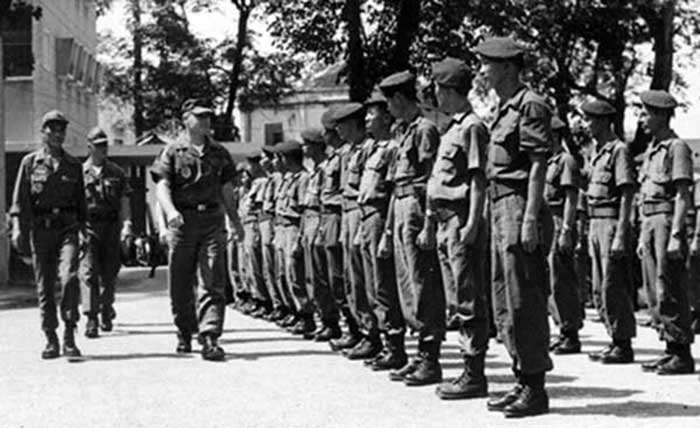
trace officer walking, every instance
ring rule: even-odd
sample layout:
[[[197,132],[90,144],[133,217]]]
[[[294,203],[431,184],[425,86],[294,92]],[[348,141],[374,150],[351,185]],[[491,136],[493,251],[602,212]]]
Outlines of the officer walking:
[[[479,117],[474,113],[467,97],[472,85],[472,74],[464,62],[449,57],[433,65],[433,77],[436,84],[436,95],[439,109],[453,117],[441,139],[436,159],[427,187],[427,206],[436,218],[437,246],[447,303],[458,322],[464,365],[464,372],[453,381],[441,384],[436,391],[441,399],[477,398],[487,396],[487,380],[484,374],[485,357],[489,340],[488,303],[483,260],[488,254],[484,219],[483,215],[486,195],[486,160],[489,137],[487,129]]]
[[[636,329],[630,285],[630,274],[626,256],[631,210],[634,188],[634,168],[627,145],[618,138],[611,129],[612,119],[616,111],[611,105],[603,101],[596,100],[583,104],[581,108],[585,115],[588,129],[595,142],[595,150],[591,159],[587,197],[590,221],[589,226],[589,251],[591,256],[592,276],[592,293],[595,300],[612,341],[609,346],[597,352],[588,355],[591,360],[609,364],[631,363],[635,359],[630,341],[636,334]]]
[[[408,362],[404,344],[405,322],[401,309],[396,281],[396,273],[394,261],[390,253],[379,254],[379,244],[387,226],[387,216],[392,187],[389,177],[396,153],[396,143],[391,133],[393,119],[388,111],[387,100],[380,92],[375,92],[365,104],[367,110],[366,128],[371,138],[366,160],[361,177],[358,193],[358,200],[362,214],[362,220],[360,228],[360,243],[362,255],[364,279],[369,305],[373,310],[383,339],[383,350],[374,358],[364,361],[373,371],[400,369]]]
[[[48,342],[41,355],[43,359],[59,358],[59,341],[55,331],[58,326],[54,288],[58,282],[61,289],[60,314],[65,326],[63,341],[63,355],[69,357],[79,357],[81,353],[75,343],[74,333],[79,317],[79,299],[78,256],[79,234],[87,219],[84,182],[81,163],[62,149],[65,138],[68,121],[60,111],[54,110],[43,115],[41,126],[42,147],[23,157],[15,184],[11,209],[12,225],[11,242],[21,255],[31,251],[37,289],[42,328]]]
[[[389,216],[393,220],[392,228],[385,229],[379,251],[383,252],[393,238],[393,249],[400,300],[406,323],[419,334],[418,355],[401,368],[390,372],[390,380],[402,381],[408,386],[434,384],[442,381],[442,371],[439,361],[441,343],[445,334],[445,301],[434,237],[429,233],[436,220],[432,212],[426,212],[425,198],[426,184],[437,153],[439,142],[439,134],[435,124],[422,116],[417,99],[415,75],[406,70],[389,76],[380,82],[379,87],[386,98],[389,111],[391,115],[407,124],[399,142],[392,178],[393,193],[389,208]]]
[[[339,312],[329,282],[328,264],[322,230],[321,215],[321,193],[323,189],[324,172],[324,164],[326,160],[325,143],[322,129],[311,128],[303,131],[302,135],[304,154],[312,165],[306,190],[303,200],[304,213],[303,222],[303,247],[307,294],[312,297],[320,316],[321,326],[313,335],[315,341],[325,341],[342,336],[339,324]]]
[[[227,213],[237,237],[243,240],[244,234],[236,209],[233,184],[236,168],[229,152],[222,146],[211,139],[210,119],[214,111],[203,101],[190,99],[183,104],[183,121],[187,132],[181,141],[168,145],[156,159],[151,170],[156,186],[156,195],[165,213],[170,234],[170,242],[168,280],[175,325],[178,329],[178,339],[177,352],[191,352],[191,335],[197,331],[202,345],[201,355],[204,360],[219,361],[225,359],[225,353],[218,343],[218,338],[222,332],[225,306],[224,289],[226,271],[225,250],[225,213]],[[198,296],[196,302],[192,283],[196,274]]]
[[[101,318],[100,328],[104,331],[112,331],[112,321],[116,314],[113,308],[115,285],[120,267],[120,237],[131,235],[131,216],[129,195],[131,191],[127,176],[119,166],[108,159],[108,138],[100,128],[93,128],[88,135],[88,158],[83,165],[83,172],[86,195],[87,211],[87,221],[83,256],[80,263],[83,307],[83,312],[87,317],[85,335],[89,338],[98,338],[98,313]]]
[[[659,323],[658,328],[661,340],[666,342],[665,354],[659,360],[643,364],[643,369],[663,375],[693,373],[695,368],[689,345],[694,341],[691,323],[685,265],[688,251],[685,226],[686,214],[691,204],[690,189],[693,179],[691,150],[685,142],[679,138],[670,127],[670,121],[678,102],[667,92],[660,89],[642,92],[641,98],[644,108],[642,116],[643,126],[654,137],[646,150],[639,179],[641,186],[640,192],[642,221],[640,238],[637,251],[658,302],[652,310]]]
[[[550,302],[551,312],[560,330],[559,338],[549,348],[556,354],[571,354],[580,352],[581,347],[578,332],[582,327],[581,308],[579,297],[579,285],[574,256],[574,250],[577,239],[575,226],[580,182],[580,171],[576,160],[563,146],[563,134],[567,124],[554,115],[551,124],[553,139],[552,155],[547,162],[546,179],[544,196],[553,217],[554,227],[553,239],[549,246],[549,254],[548,258],[551,290]]]
[[[504,412],[506,417],[519,417],[547,413],[549,409],[548,398],[545,388],[545,373],[552,369],[552,362],[548,354],[549,336],[547,309],[546,246],[538,232],[544,220],[542,206],[547,156],[551,151],[550,112],[544,99],[525,86],[519,77],[523,67],[524,50],[514,39],[498,37],[484,40],[474,49],[481,59],[481,72],[500,98],[500,107],[491,129],[487,173],[490,183],[493,246],[496,259],[493,263],[499,265],[503,273],[504,293],[493,303],[496,308],[506,308],[505,328],[501,333],[513,363],[513,371],[517,378],[517,385],[504,396],[491,399],[487,404],[489,410]]]

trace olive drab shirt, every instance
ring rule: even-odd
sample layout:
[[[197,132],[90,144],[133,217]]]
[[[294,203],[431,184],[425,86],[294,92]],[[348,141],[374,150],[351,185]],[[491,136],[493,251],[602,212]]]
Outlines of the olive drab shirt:
[[[131,194],[132,191],[125,173],[120,166],[109,160],[105,160],[100,171],[96,171],[91,160],[89,159],[83,163],[83,172],[88,213],[88,218],[112,216],[118,216],[121,209],[121,199]]]
[[[644,155],[644,160],[640,172],[639,181],[641,185],[640,194],[643,204],[657,204],[666,203],[669,207],[669,212],[673,210],[672,202],[676,192],[674,184],[680,181],[691,184],[693,180],[692,155],[688,145],[677,137],[671,130],[667,137],[659,140],[653,138]]]
[[[277,198],[278,202],[277,209],[277,215],[288,220],[300,220],[302,216],[304,207],[303,202],[308,181],[308,172],[304,168],[295,173],[287,172],[284,180],[279,190]]]
[[[199,205],[204,204],[210,206],[222,203],[222,186],[235,178],[236,170],[234,162],[229,152],[219,143],[209,140],[204,146],[202,153],[185,141],[169,144],[156,159],[151,169],[151,173],[155,181],[162,179],[169,181],[174,206],[179,210],[195,208]]]
[[[258,195],[262,197],[262,209],[264,213],[271,215],[275,214],[276,197],[278,190],[282,183],[283,179],[283,173],[275,171],[267,177],[263,191]]]
[[[342,206],[342,188],[341,183],[342,165],[341,161],[348,149],[348,145],[345,145],[331,150],[328,157],[323,164],[323,175],[324,177],[321,195],[321,201],[324,206],[333,207],[338,207]]]
[[[257,216],[261,213],[263,194],[267,178],[266,176],[256,178],[252,180],[251,186],[246,199],[248,216],[241,218],[245,221],[253,221],[257,220]]]
[[[359,192],[360,181],[366,157],[367,140],[362,141],[364,142],[349,147],[341,159],[342,169],[341,181],[342,187],[342,194],[344,198],[349,199],[356,200]]]
[[[394,140],[386,140],[380,141],[372,140],[368,147],[367,156],[361,178],[358,193],[358,204],[364,204],[375,202],[379,202],[388,201],[391,194],[391,185],[388,179],[389,170],[396,153],[396,144]]]
[[[619,207],[621,195],[621,187],[627,185],[634,185],[634,166],[627,145],[618,139],[606,143],[601,147],[597,147],[591,159],[589,166],[590,170],[588,188],[586,193],[589,210],[599,207]]]
[[[67,225],[78,223],[85,223],[87,219],[87,206],[85,200],[85,189],[81,162],[62,150],[59,158],[53,158],[44,147],[24,156],[21,162],[15,186],[10,214],[18,217],[23,228],[29,227],[33,219],[44,216],[55,216]]]
[[[392,179],[395,185],[399,186],[413,184],[425,184],[428,180],[430,173],[430,169],[432,162],[436,155],[440,139],[437,127],[432,121],[420,115],[418,115],[406,128],[399,141]]]
[[[530,154],[548,154],[551,150],[551,112],[544,99],[523,85],[512,97],[501,104],[495,120],[491,127],[491,142],[489,149],[487,176],[490,180],[516,187],[525,186],[528,180],[531,165]]]
[[[550,207],[555,208],[563,208],[567,188],[572,188],[578,191],[581,183],[580,171],[577,163],[574,157],[568,152],[562,150],[550,158],[547,163],[546,178],[544,194],[545,200]]]
[[[478,171],[485,172],[488,143],[489,139],[488,132],[485,126],[475,113],[468,112],[455,115],[441,138],[435,162],[428,183],[427,194],[430,201],[457,201],[469,199],[469,186],[470,180],[474,173]]]
[[[308,183],[305,190],[302,203],[303,207],[307,209],[320,210],[321,206],[321,195],[323,188],[324,181],[323,179],[324,175],[323,173],[326,160],[324,160],[315,165],[312,171],[308,173]]]

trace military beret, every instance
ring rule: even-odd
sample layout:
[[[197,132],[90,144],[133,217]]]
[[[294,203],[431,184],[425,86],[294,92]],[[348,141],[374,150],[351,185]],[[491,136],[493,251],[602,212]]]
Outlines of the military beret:
[[[586,102],[581,106],[581,110],[586,114],[590,116],[608,116],[615,115],[617,112],[615,108],[607,102],[600,100],[595,100]]]
[[[443,86],[458,88],[468,88],[471,84],[472,76],[470,70],[464,62],[455,58],[449,57],[439,62],[434,63],[432,69],[432,73],[436,83]]]
[[[364,113],[364,105],[359,103],[353,102],[342,106],[334,110],[333,117],[333,121],[337,123],[350,117]]]
[[[386,98],[381,92],[380,90],[375,90],[371,95],[365,102],[365,106],[368,107],[374,105],[383,104],[387,104],[388,100]]]
[[[261,148],[261,151],[268,155],[271,155],[275,153],[275,145],[266,145]]]
[[[331,107],[324,112],[321,118],[321,122],[323,127],[326,129],[335,129],[335,122],[333,118],[335,110],[335,107]]]
[[[385,78],[379,83],[379,87],[382,91],[399,86],[406,84],[414,84],[416,77],[412,72],[407,70],[395,73]]]
[[[93,145],[104,145],[108,143],[108,138],[106,134],[102,129],[98,127],[93,127],[89,132],[87,136],[88,142]]]
[[[303,151],[302,145],[298,141],[294,140],[289,140],[278,144],[274,146],[274,152],[284,155],[288,155],[296,153],[302,153]]]
[[[640,96],[642,103],[647,106],[659,109],[673,109],[678,106],[676,99],[665,90],[649,90],[643,92]]]
[[[323,136],[323,130],[316,128],[309,128],[302,131],[301,136],[304,142],[314,143],[318,143],[322,144],[326,142]]]
[[[504,60],[512,59],[521,56],[525,53],[525,47],[510,37],[494,37],[486,39],[477,45],[474,49],[476,53],[485,57],[493,59]]]
[[[246,156],[245,156],[248,161],[257,162],[260,160],[261,156],[261,151],[259,150],[254,150],[246,154]]]
[[[181,109],[181,114],[191,113],[195,115],[201,115],[206,114],[213,115],[214,113],[213,109],[211,108],[210,104],[201,99],[196,99],[192,98],[194,99],[189,99],[183,102]]]
[[[558,117],[559,116],[553,115],[551,121],[551,128],[552,130],[556,130],[565,129],[567,124]]]
[[[61,111],[57,110],[51,110],[45,114],[42,118],[41,126],[43,127],[52,122],[62,123],[67,126],[68,122],[65,116]]]

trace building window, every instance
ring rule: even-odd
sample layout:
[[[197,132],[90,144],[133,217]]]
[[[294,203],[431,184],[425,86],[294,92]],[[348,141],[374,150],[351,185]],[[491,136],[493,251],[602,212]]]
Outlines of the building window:
[[[28,76],[32,76],[34,61],[32,51],[32,17],[29,14],[8,20],[3,21],[2,39],[4,52],[3,59],[3,73],[5,77]]]
[[[284,138],[283,127],[282,123],[272,123],[268,124],[265,124],[264,128],[265,132],[265,145],[273,145],[282,142]]]

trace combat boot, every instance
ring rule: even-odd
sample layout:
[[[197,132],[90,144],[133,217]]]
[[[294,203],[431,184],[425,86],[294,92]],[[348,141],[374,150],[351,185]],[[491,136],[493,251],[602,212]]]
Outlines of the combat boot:
[[[373,358],[381,351],[381,345],[379,339],[376,337],[370,337],[366,336],[354,347],[343,351],[344,355],[350,360],[359,360]]]
[[[321,330],[314,335],[314,341],[319,342],[327,342],[332,339],[337,339],[341,337],[342,333],[340,328],[336,322],[334,323],[329,323],[323,326]]]
[[[191,341],[191,333],[178,332],[177,334],[178,344],[177,342],[176,353],[188,353],[192,352]]]
[[[47,341],[47,343],[41,355],[42,359],[54,359],[60,357],[59,344],[59,340],[54,330],[46,330],[45,334]]]
[[[293,326],[298,323],[300,318],[299,318],[297,314],[293,313],[290,313],[286,318],[281,321],[280,327],[285,328],[289,328]]]
[[[103,331],[107,332],[111,332],[113,328],[113,320],[116,316],[116,313],[112,307],[104,308],[101,313],[101,323],[100,327]]]
[[[561,340],[559,342],[553,350],[554,354],[559,355],[563,355],[576,354],[581,352],[581,344],[578,336],[578,332],[573,332],[560,335]]]
[[[510,405],[517,401],[523,391],[524,387],[523,383],[517,383],[512,389],[505,394],[501,396],[495,397],[487,401],[487,409],[490,411],[504,411],[505,408]]]
[[[359,328],[353,317],[349,313],[345,313],[345,317],[348,329],[346,333],[338,339],[331,339],[329,342],[330,348],[334,351],[341,351],[344,349],[352,348],[357,345],[360,340],[361,336],[359,332]]]
[[[74,334],[75,326],[73,325],[66,325],[64,330],[63,349],[63,355],[67,357],[80,357],[81,353],[77,346],[75,342],[75,338]]]
[[[216,337],[209,335],[205,335],[201,338],[203,343],[201,353],[202,359],[210,361],[223,361],[225,358],[225,353],[223,349],[218,345],[218,341]]]
[[[89,314],[85,329],[85,336],[88,338],[97,338],[99,335],[98,320],[96,315]]]
[[[528,382],[522,389],[516,400],[512,403],[504,407],[503,411],[506,418],[515,418],[545,414],[549,412],[549,403],[548,396],[543,385],[544,374],[539,375],[529,375],[524,377],[541,376],[542,380],[541,385],[535,385]],[[540,383],[538,380],[534,383]]]
[[[601,357],[600,362],[604,364],[626,364],[634,362],[634,355],[630,340],[614,340],[614,346],[609,352]]]
[[[374,371],[395,370],[404,367],[407,363],[408,359],[405,351],[404,338],[403,334],[392,334],[386,336],[384,351],[375,359],[369,364],[372,370]]]
[[[316,328],[315,322],[314,321],[313,314],[306,314],[301,316],[296,324],[292,326],[290,332],[295,335],[302,335],[304,339],[308,340],[313,338],[313,334]]]
[[[682,344],[668,343],[668,349],[670,350],[671,358],[664,362],[658,365],[656,372],[660,375],[668,375],[691,374],[695,371],[694,359],[692,357],[690,350],[690,345],[686,344]]]
[[[669,361],[672,357],[672,351],[670,347],[670,343],[666,341],[666,348],[663,355],[656,359],[642,363],[641,367],[644,372],[655,372],[658,368],[660,366]]]
[[[395,370],[391,370],[389,373],[389,379],[392,381],[404,381],[406,376],[415,372],[421,363],[421,354],[418,354],[416,357],[407,362],[408,363],[399,369]]]
[[[597,351],[592,352],[588,354],[589,359],[593,361],[600,361],[603,357],[604,356],[611,352],[614,347],[613,343],[608,345],[608,346]]]
[[[488,396],[487,380],[484,374],[484,366],[485,354],[474,356],[464,356],[465,368],[462,374],[453,381],[444,383],[438,386],[435,393],[442,399],[446,400],[453,399],[462,399],[479,398]]]
[[[440,341],[431,341],[429,342],[419,342],[419,348],[420,362],[414,371],[404,376],[404,383],[408,386],[420,386],[438,383],[442,381],[442,369],[439,361],[440,345]]]

